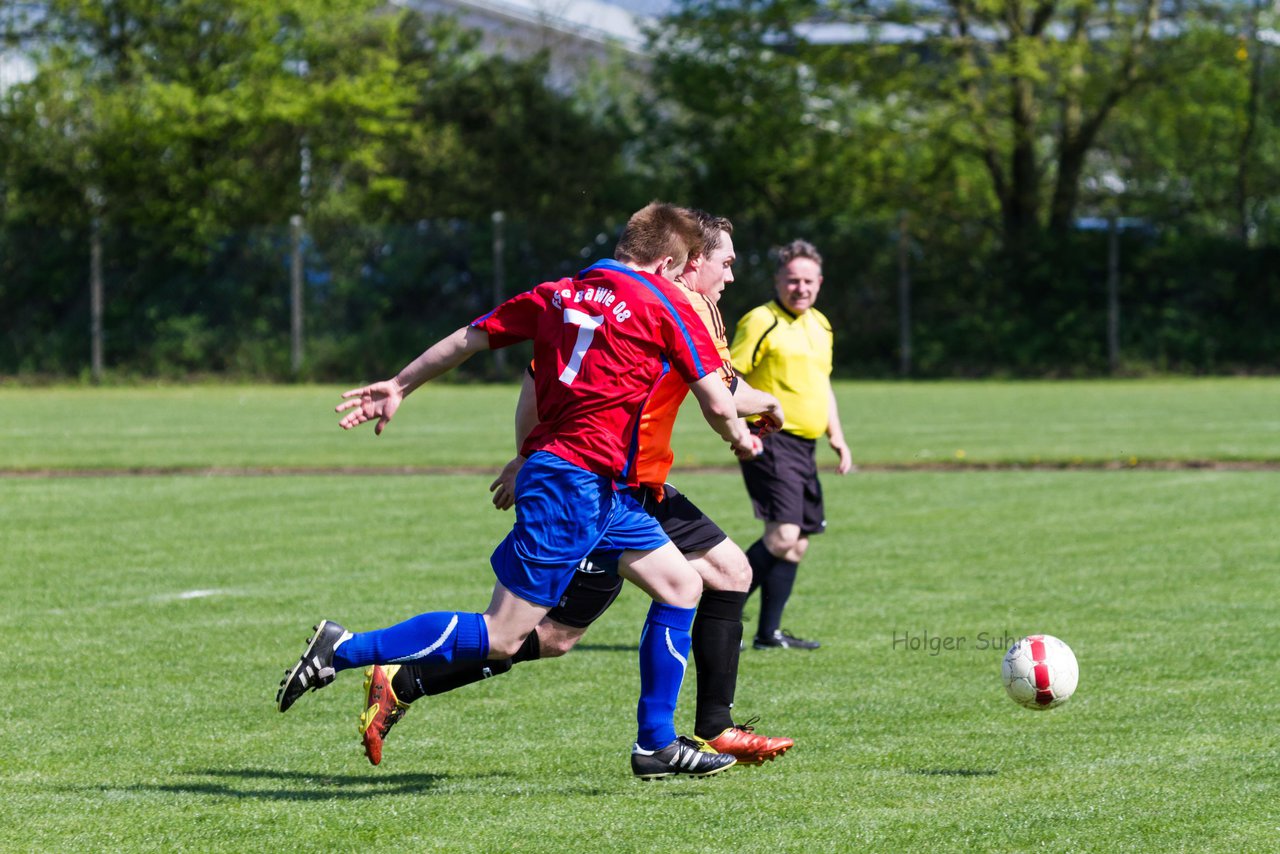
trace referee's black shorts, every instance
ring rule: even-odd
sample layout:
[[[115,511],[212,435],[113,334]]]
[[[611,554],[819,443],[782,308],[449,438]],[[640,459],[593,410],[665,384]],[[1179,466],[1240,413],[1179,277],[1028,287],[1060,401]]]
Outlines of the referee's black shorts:
[[[668,483],[664,488],[664,498],[660,502],[647,487],[637,487],[630,490],[632,495],[651,516],[658,520],[664,531],[681,552],[686,555],[710,549],[727,539],[727,535],[690,500]],[[614,566],[598,564],[589,558],[583,561],[557,605],[548,612],[548,617],[562,624],[577,628],[586,628],[603,614],[619,594],[623,583]]]
[[[805,535],[822,533],[826,526],[822,491],[816,464],[816,441],[779,431],[764,437],[762,454],[750,461],[740,461],[745,483],[756,517],[765,521],[797,524]]]

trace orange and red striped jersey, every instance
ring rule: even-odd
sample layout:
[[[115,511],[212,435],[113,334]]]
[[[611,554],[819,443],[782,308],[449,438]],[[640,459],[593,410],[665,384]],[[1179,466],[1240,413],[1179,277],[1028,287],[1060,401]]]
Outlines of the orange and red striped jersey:
[[[671,438],[678,411],[689,390],[688,382],[675,372],[669,370],[658,383],[650,399],[642,409],[639,424],[639,451],[636,461],[635,480],[641,485],[653,488],[659,500],[674,459],[674,453],[671,448]],[[725,328],[718,307],[704,296],[677,283],[677,289],[686,296],[690,304],[705,325],[720,355],[721,363],[717,371],[729,389],[733,390],[735,374]]]

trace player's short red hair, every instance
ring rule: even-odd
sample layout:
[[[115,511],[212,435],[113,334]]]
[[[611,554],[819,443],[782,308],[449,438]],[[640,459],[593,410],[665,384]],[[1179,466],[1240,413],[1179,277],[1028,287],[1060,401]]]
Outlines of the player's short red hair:
[[[620,237],[614,253],[616,259],[646,266],[669,256],[673,259],[671,266],[678,269],[683,267],[690,255],[700,252],[703,244],[703,233],[696,219],[689,210],[671,204],[655,201],[631,215]]]

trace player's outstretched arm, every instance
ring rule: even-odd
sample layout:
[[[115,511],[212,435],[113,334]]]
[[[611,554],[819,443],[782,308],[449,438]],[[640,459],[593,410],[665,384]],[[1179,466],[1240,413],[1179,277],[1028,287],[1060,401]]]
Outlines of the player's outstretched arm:
[[[704,417],[710,426],[731,445],[736,455],[743,459],[750,459],[761,452],[761,440],[750,432],[746,424],[738,415],[734,399],[718,375],[713,372],[690,384],[690,389],[698,400]]]
[[[758,435],[763,436],[781,429],[786,419],[779,401],[772,394],[753,388],[739,375],[733,393],[738,415],[744,418],[757,415],[761,416],[757,424],[759,428]]]
[[[391,379],[343,392],[344,401],[335,407],[335,412],[348,413],[340,419],[339,426],[349,430],[367,421],[377,419],[375,434],[380,434],[391,419],[405,397],[424,383],[444,374],[466,361],[473,353],[489,348],[489,333],[470,327],[464,327],[434,344]]]

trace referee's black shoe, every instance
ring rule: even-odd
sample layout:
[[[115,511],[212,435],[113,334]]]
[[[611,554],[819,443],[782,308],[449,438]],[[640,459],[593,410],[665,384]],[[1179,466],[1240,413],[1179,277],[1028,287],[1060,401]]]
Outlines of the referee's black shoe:
[[[759,650],[780,648],[803,649],[810,650],[817,649],[821,646],[819,642],[796,637],[786,630],[775,630],[771,636],[766,637],[756,636],[753,641],[753,648]]]
[[[631,762],[633,773],[638,779],[647,780],[669,777],[675,775],[687,775],[701,777],[713,775],[728,769],[736,763],[736,757],[730,754],[718,753],[710,748],[703,749],[698,743],[684,736],[679,736],[665,747],[652,751],[643,750],[637,744],[632,747]]]

